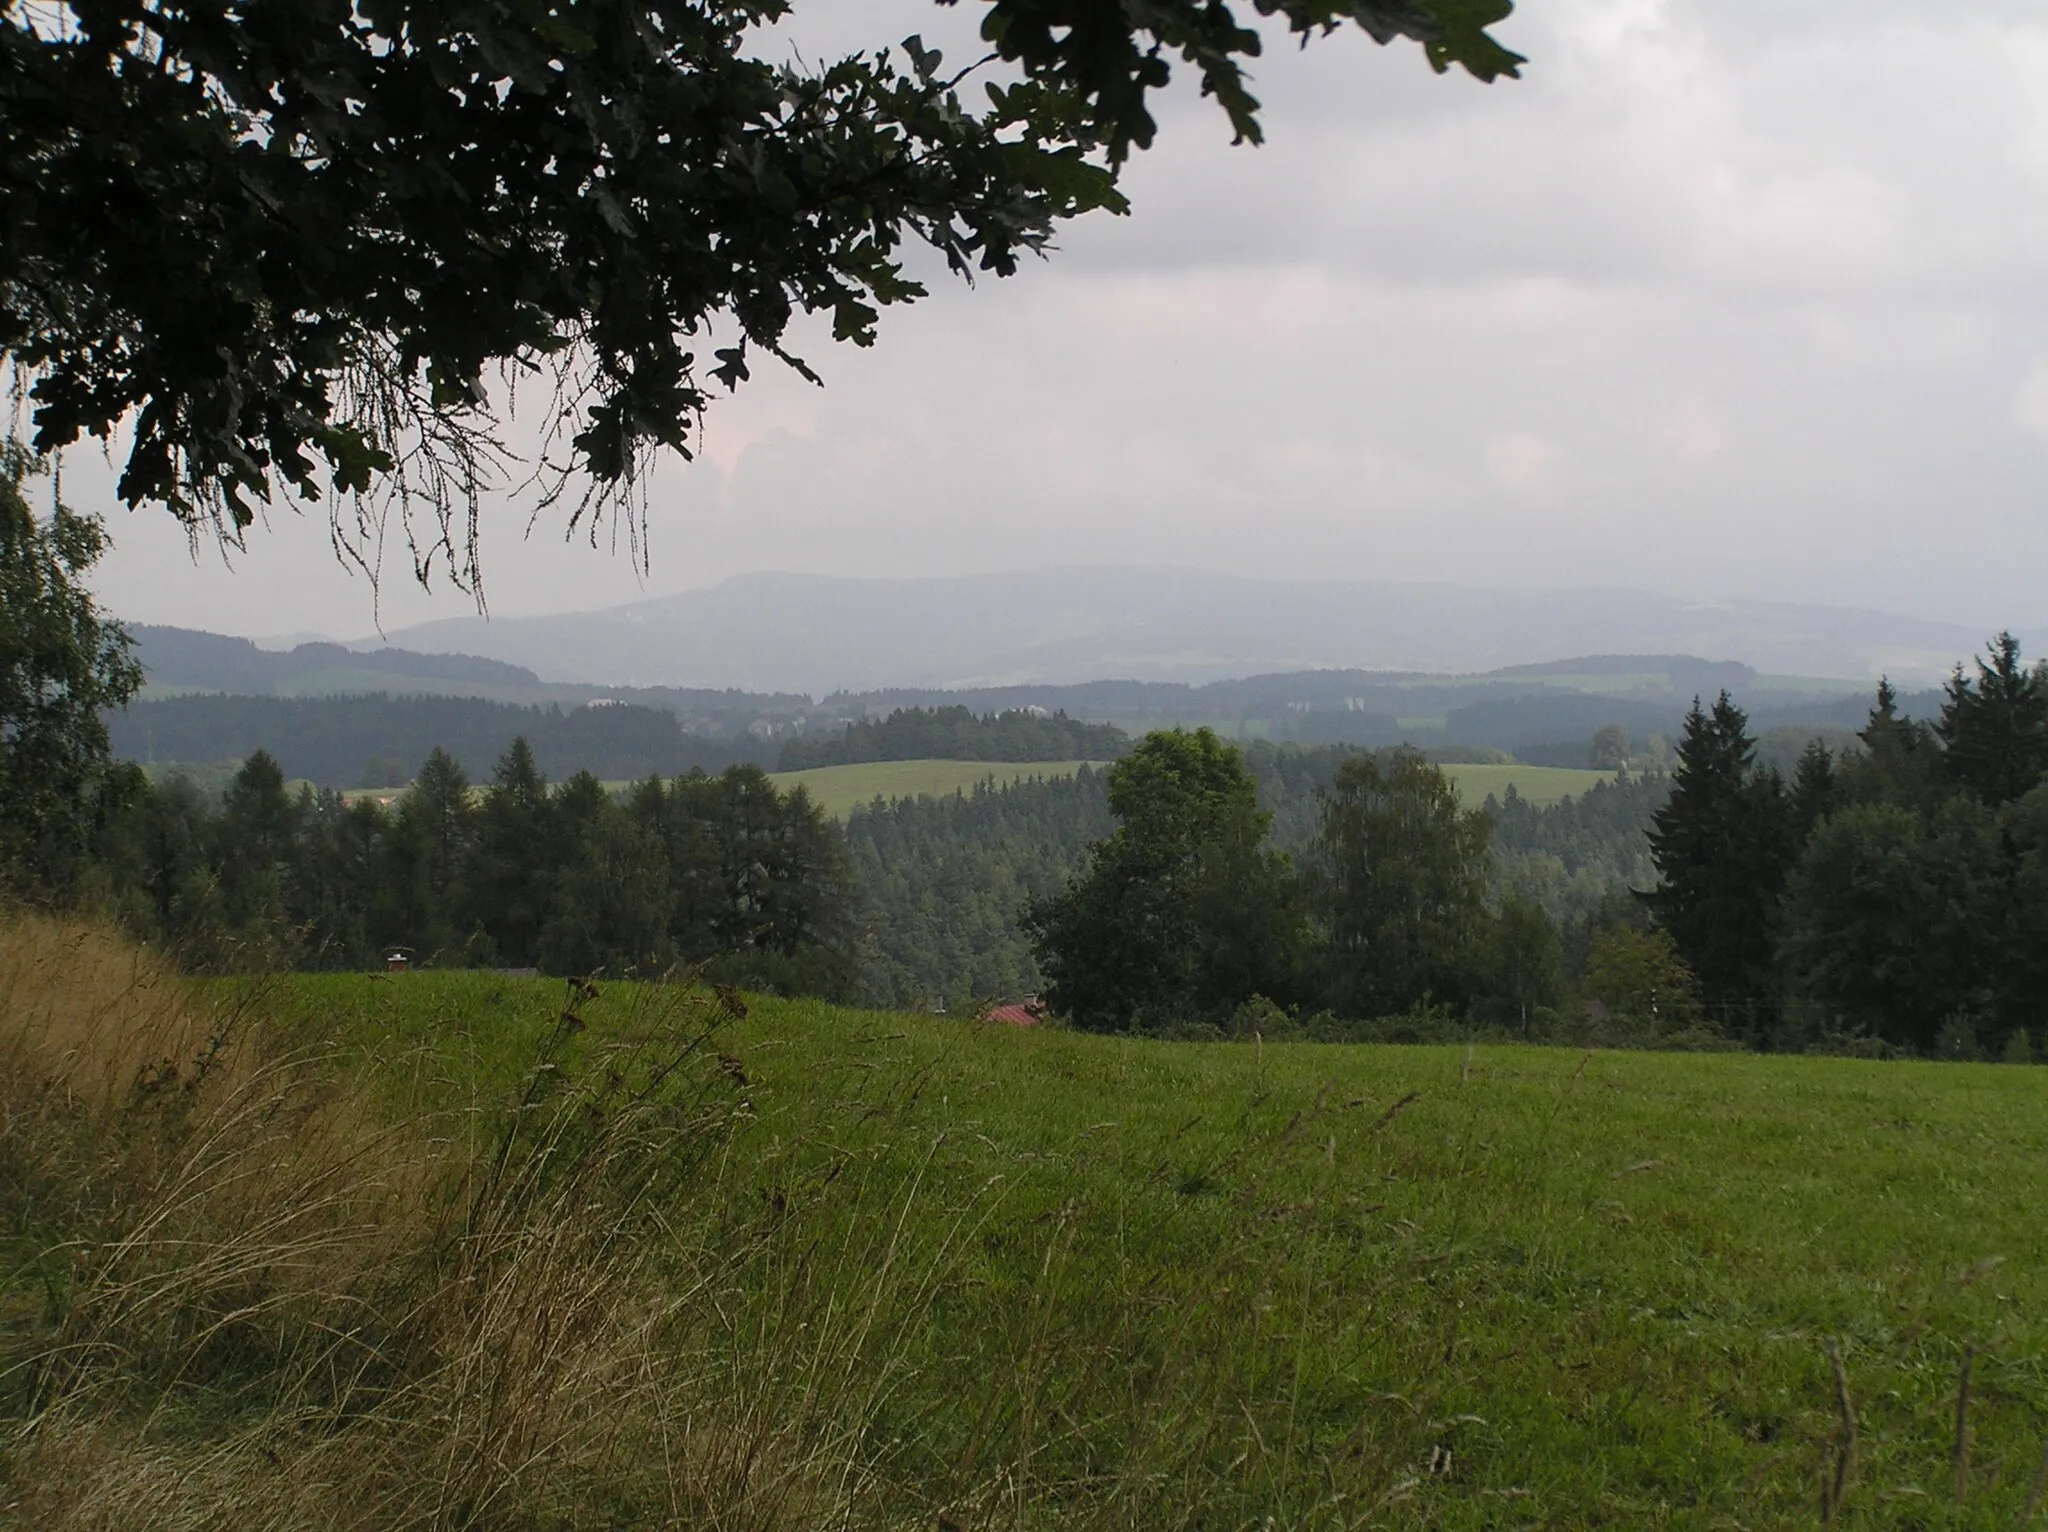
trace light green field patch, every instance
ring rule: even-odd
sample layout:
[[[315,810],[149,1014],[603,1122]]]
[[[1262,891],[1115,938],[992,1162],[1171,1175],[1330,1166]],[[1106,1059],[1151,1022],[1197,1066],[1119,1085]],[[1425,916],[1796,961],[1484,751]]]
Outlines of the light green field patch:
[[[992,779],[1002,784],[1031,778],[1072,777],[1084,761],[1013,763],[948,760],[915,760],[866,763],[772,774],[771,779],[783,791],[802,785],[826,813],[841,818],[856,805],[868,803],[879,797],[886,800],[944,795],[966,790]]]
[[[1454,764],[1441,767],[1468,807],[1479,807],[1489,795],[1502,797],[1511,783],[1520,797],[1538,806],[1553,805],[1565,797],[1581,795],[1599,782],[1612,780],[1613,773],[1592,770],[1522,765],[1488,765]]]

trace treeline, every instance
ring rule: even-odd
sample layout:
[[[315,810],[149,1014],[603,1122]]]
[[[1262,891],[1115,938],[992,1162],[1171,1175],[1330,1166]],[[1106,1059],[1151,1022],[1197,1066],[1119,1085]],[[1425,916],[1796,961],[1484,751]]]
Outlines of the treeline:
[[[2048,669],[2023,666],[2017,641],[2002,633],[1968,674],[1958,666],[1932,724],[1903,716],[1890,686],[1881,685],[1854,752],[1841,755],[1813,745],[1790,777],[1759,763],[1746,716],[1725,697],[1687,718],[1672,795],[1657,817],[1650,843],[1663,880],[1647,902],[1696,982],[1698,1003],[1722,1030],[1763,1045],[1861,1047],[1955,1056],[2033,1057],[2048,1038]]]
[[[964,795],[910,799],[853,810],[845,828],[862,920],[860,995],[876,1006],[957,1009],[978,999],[1035,994],[1045,982],[1022,923],[1026,905],[1059,889],[1086,866],[1091,845],[1114,830],[1104,772],[1084,770],[1074,777],[984,786]],[[1559,933],[1568,983],[1578,978],[1597,925],[1642,920],[1628,892],[1655,882],[1645,833],[1669,786],[1664,777],[1620,777],[1556,804],[1536,807],[1512,792],[1483,806],[1492,826],[1486,876],[1489,902],[1512,896],[1541,909]],[[1322,794],[1354,749],[1254,743],[1242,751],[1274,847],[1299,857],[1311,848],[1322,822]],[[1391,767],[1396,751],[1380,753],[1382,767]]]
[[[1018,921],[1026,904],[1059,890],[1082,862],[1090,844],[1113,829],[1102,773],[1083,767],[1076,775],[1004,784],[983,783],[970,793],[854,808],[844,828],[850,864],[861,907],[861,999],[876,1007],[961,1010],[982,999],[1013,999],[1038,991],[1041,976]]]
[[[1653,888],[1658,876],[1647,833],[1670,792],[1670,779],[1664,775],[1619,773],[1580,794],[1546,806],[1533,805],[1510,788],[1500,799],[1489,798],[1484,808],[1492,824],[1493,884],[1497,897],[1515,898],[1539,907],[1563,931],[1612,915],[1619,899],[1625,903],[1630,891]]]
[[[1116,759],[1129,747],[1129,737],[1115,725],[1083,723],[1062,713],[1016,710],[978,716],[963,706],[898,709],[882,719],[857,719],[835,736],[791,738],[781,746],[777,769],[787,771],[870,762],[933,759],[976,760],[1008,762],[1105,761]]]
[[[1850,750],[1812,740],[1789,774],[1761,757],[1747,717],[1725,694],[1687,715],[1670,781],[1618,778],[1558,808],[1540,811],[1515,799],[1465,811],[1438,770],[1413,752],[1345,755],[1315,800],[1318,824],[1309,840],[1283,850],[1244,756],[1206,731],[1154,733],[1106,774],[1116,824],[1062,891],[1036,901],[1024,921],[1053,1008],[1093,1029],[1345,1038],[1436,1036],[1475,1026],[1523,1036],[1598,1041],[2034,1059],[2048,1050],[2048,667],[2025,667],[2011,635],[2000,635],[1968,675],[1958,666],[1932,722],[1907,717],[1883,683]]]
[[[688,733],[669,710],[628,704],[577,707],[521,706],[471,698],[376,695],[298,698],[227,695],[196,695],[133,704],[105,718],[113,752],[127,760],[200,763],[249,759],[260,751],[273,756],[288,777],[332,788],[401,786],[431,750],[442,749],[459,760],[490,761],[504,755],[516,737],[526,739],[539,771],[561,780],[582,769],[604,780],[632,780],[772,761],[774,745],[752,737],[716,738]]]
[[[251,756],[219,799],[174,776],[159,787],[137,781],[103,823],[83,882],[88,900],[112,909],[130,929],[199,968],[370,968],[395,949],[428,964],[657,975],[676,964],[708,964],[714,976],[733,982],[835,996],[850,994],[855,972],[851,895],[841,834],[800,789],[782,794],[756,765],[642,782],[617,799],[588,771],[552,788],[524,739],[515,739],[480,793],[449,754],[434,749],[396,809],[328,790],[289,792],[281,763],[263,751]]]
[[[1171,1035],[1251,1033],[1338,1038],[1388,1035],[1387,1018],[1443,1017],[1535,1033],[1553,1029],[1565,988],[1564,951],[1558,927],[1539,907],[1514,897],[1495,904],[1489,897],[1492,822],[1484,810],[1466,810],[1443,772],[1412,751],[1345,754],[1315,798],[1319,827],[1298,858],[1271,844],[1272,813],[1259,807],[1258,785],[1239,750],[1206,730],[1153,732],[1107,772],[1108,804],[1118,828],[1091,848],[1086,868],[1059,891],[1034,903],[1024,918],[1052,1010],[1086,1029]]]

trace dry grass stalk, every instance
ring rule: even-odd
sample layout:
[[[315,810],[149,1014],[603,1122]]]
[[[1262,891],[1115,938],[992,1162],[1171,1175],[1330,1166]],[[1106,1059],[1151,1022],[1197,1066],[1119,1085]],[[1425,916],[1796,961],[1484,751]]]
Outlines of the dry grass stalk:
[[[1849,1392],[1842,1349],[1838,1340],[1828,1342],[1828,1354],[1834,1379],[1836,1402],[1841,1426],[1832,1477],[1823,1483],[1822,1506],[1822,1524],[1831,1526],[1839,1514],[1855,1464],[1858,1441],[1857,1420]]]
[[[1373,1134],[1377,1134],[1387,1126],[1402,1112],[1419,1098],[1420,1090],[1411,1090],[1391,1104],[1373,1123],[1368,1131]]]
[[[1954,1444],[1952,1453],[1954,1472],[1954,1501],[1959,1508],[1964,1502],[1967,1490],[1970,1456],[1969,1411],[1971,1402],[1973,1368],[1976,1351],[1975,1345],[1965,1345],[1962,1361],[1956,1407]]]

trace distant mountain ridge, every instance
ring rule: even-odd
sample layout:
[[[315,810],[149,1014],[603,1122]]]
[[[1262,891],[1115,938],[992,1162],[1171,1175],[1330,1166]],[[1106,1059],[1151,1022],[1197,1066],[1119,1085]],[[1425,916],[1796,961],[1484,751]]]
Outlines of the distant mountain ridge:
[[[464,654],[413,652],[395,648],[364,650],[324,641],[302,643],[289,650],[262,649],[247,639],[176,627],[138,624],[129,625],[150,686],[261,695],[308,683],[323,691],[336,689],[319,681],[354,676],[395,688],[413,682],[416,688],[537,687],[541,681],[531,670],[499,660]]]
[[[240,640],[184,630],[141,627],[138,655],[154,682],[147,697],[108,720],[119,753],[142,761],[216,761],[267,748],[295,773],[332,786],[374,785],[411,768],[437,743],[480,772],[521,732],[556,772],[586,767],[614,778],[730,764],[894,758],[856,744],[900,709],[936,709],[959,724],[1000,713],[1083,731],[1110,725],[1118,740],[1157,727],[1207,725],[1240,740],[1507,751],[1534,764],[1583,765],[1594,733],[1616,725],[1653,756],[1677,733],[1690,701],[1729,690],[1781,755],[1818,731],[1843,739],[1868,716],[1870,684],[1766,675],[1745,663],[1673,654],[1597,655],[1461,675],[1329,668],[1249,675],[1201,683],[1135,679],[957,689],[897,688],[823,695],[547,683],[501,661],[387,648],[360,656],[326,643],[269,653]],[[1917,717],[1939,708],[1939,691],[1905,691],[1900,705]],[[934,755],[996,759],[988,750],[926,740]],[[1118,751],[1068,741],[1055,754],[1102,758]],[[1056,758],[1026,750],[1019,759]]]
[[[1190,571],[1081,568],[955,577],[881,579],[789,574],[747,574],[701,590],[601,610],[530,618],[449,618],[394,632],[391,642],[419,653],[469,653],[524,667],[551,681],[634,686],[739,687],[750,691],[811,693],[906,688],[954,690],[1121,679],[1199,683],[1252,675],[1328,668],[1441,675],[1534,667],[1589,654],[1633,664],[1642,656],[1708,655],[1773,675],[1835,677],[1859,686],[1884,673],[1923,684],[1982,647],[1990,632],[1880,611],[1766,602],[1702,603],[1614,587],[1534,594],[1446,585],[1266,580]]]

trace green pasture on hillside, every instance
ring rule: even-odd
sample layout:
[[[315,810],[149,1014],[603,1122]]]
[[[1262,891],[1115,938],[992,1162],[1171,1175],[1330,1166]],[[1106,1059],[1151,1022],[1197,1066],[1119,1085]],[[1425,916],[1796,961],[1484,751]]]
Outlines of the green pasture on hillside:
[[[2048,1069],[1745,1055],[1588,1052],[1567,1049],[1158,1043],[761,999],[702,1045],[702,1092],[730,1106],[733,1130],[686,1180],[674,1225],[752,1252],[704,1296],[739,1349],[858,1323],[806,1395],[913,1526],[1279,1528],[1816,1527],[1824,1478],[1843,1474],[1842,1527],[2017,1528],[2048,1428]],[[262,1002],[299,1036],[479,1113],[510,1101],[565,1005],[558,982],[419,972],[279,980]],[[579,1004],[561,1074],[599,1070],[620,1037],[660,1038],[666,992],[622,984]],[[1838,1346],[1858,1440],[1847,1458],[1830,1348]],[[999,1462],[1004,1512],[961,1509]],[[1956,1410],[1966,1347],[1975,1359],[1960,1456]]]
[[[992,779],[1002,784],[1033,777],[1048,778],[1070,776],[1084,763],[1075,761],[1016,763],[950,760],[913,760],[865,763],[772,774],[771,780],[785,791],[801,784],[828,814],[842,818],[853,806],[869,803],[878,797],[885,800],[947,795]]]
[[[1612,780],[1613,773],[1592,770],[1512,764],[1506,765],[1451,764],[1440,767],[1468,807],[1479,807],[1489,795],[1502,797],[1511,784],[1519,795],[1538,807],[1552,805],[1567,796],[1578,796],[1602,781]]]
[[[1083,762],[1000,763],[948,760],[918,760],[869,763],[773,774],[772,780],[784,790],[802,784],[827,813],[843,817],[853,806],[875,800],[951,794],[992,778],[1000,782],[1071,775]],[[1476,808],[1488,795],[1503,795],[1511,782],[1521,796],[1542,807],[1585,791],[1613,775],[1602,771],[1518,765],[1449,765],[1442,768],[1467,804]]]

